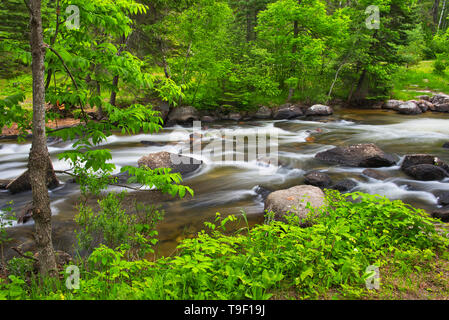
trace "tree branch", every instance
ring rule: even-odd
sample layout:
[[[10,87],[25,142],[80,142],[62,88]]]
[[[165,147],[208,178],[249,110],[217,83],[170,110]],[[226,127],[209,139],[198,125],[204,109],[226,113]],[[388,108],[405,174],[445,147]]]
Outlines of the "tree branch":
[[[71,79],[73,84],[74,85],[76,90],[78,91],[78,86],[73,76],[62,57],[61,56],[53,47],[47,44],[44,44],[44,46],[54,53],[57,57],[58,57],[67,73]],[[85,122],[86,124],[88,121],[87,116],[84,110],[82,105],[80,104],[81,111]]]

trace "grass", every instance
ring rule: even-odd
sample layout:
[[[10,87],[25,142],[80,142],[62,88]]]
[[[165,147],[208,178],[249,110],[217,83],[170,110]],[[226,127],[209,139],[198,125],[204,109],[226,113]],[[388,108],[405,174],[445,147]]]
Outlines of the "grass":
[[[408,67],[401,67],[393,77],[393,88],[391,94],[391,99],[408,100],[415,99],[417,95],[429,94],[421,91],[430,91],[434,93],[438,93],[441,92],[449,94],[449,73],[446,71],[441,75],[434,73],[433,70],[434,60],[428,60],[426,61],[421,61],[416,65]]]

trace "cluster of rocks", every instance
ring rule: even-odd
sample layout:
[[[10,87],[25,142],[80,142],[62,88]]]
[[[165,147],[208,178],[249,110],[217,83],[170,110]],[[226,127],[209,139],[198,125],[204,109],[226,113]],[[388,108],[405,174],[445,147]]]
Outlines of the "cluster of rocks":
[[[284,190],[279,190],[264,195],[265,201],[265,210],[275,212],[275,219],[285,220],[285,215],[294,213],[299,217],[302,225],[307,226],[313,223],[313,218],[309,214],[309,210],[306,206],[307,201],[311,207],[321,207],[324,203],[324,194],[322,188],[334,189],[344,192],[350,191],[356,187],[357,183],[352,179],[344,179],[334,184],[330,176],[324,172],[313,170],[304,175],[304,184]],[[372,169],[378,167],[387,167],[397,164],[399,159],[392,155],[384,152],[374,144],[358,144],[347,146],[338,147],[316,154],[315,158],[328,163],[357,167],[366,167],[362,174],[367,177],[379,180],[385,180],[391,177],[383,171]],[[423,181],[440,180],[449,177],[449,166],[439,158],[429,154],[413,154],[405,156],[401,164],[401,171],[414,179]],[[430,215],[449,223],[449,190],[437,190],[433,192],[441,207],[433,211]]]
[[[213,111],[205,110],[199,110],[191,106],[182,106],[173,108],[169,113],[165,108],[157,107],[154,109],[160,111],[161,115],[165,123],[169,125],[190,123],[193,121],[212,122],[220,120],[243,121],[253,120],[272,119],[278,120],[285,119],[291,119],[303,116],[328,116],[333,114],[333,111],[332,107],[318,104],[307,107],[302,105],[287,103],[280,106],[272,108],[263,105],[254,111],[242,111],[238,112],[225,108],[219,108]]]
[[[416,96],[417,100],[401,101],[403,100],[387,100],[382,106],[383,109],[387,109],[394,110],[401,114],[412,115],[420,114],[428,111],[439,112],[449,112],[449,95],[443,94],[436,94],[431,97],[427,95]]]

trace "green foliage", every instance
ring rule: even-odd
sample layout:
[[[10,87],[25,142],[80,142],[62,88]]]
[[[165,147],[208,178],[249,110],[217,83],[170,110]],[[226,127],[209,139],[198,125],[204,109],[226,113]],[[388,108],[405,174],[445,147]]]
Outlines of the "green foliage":
[[[360,298],[371,294],[365,286],[365,280],[372,274],[365,271],[368,266],[375,265],[380,268],[382,277],[384,268],[395,267],[397,277],[407,278],[410,273],[426,269],[425,264],[437,255],[444,256],[449,244],[447,235],[437,230],[434,219],[427,217],[424,211],[413,208],[397,200],[391,201],[383,197],[369,195],[357,192],[343,195],[333,191],[327,194],[327,206],[316,211],[318,218],[311,227],[302,228],[292,219],[287,223],[276,221],[250,228],[246,227],[234,234],[225,235],[227,222],[235,222],[236,217],[230,216],[223,219],[218,214],[215,223],[205,223],[210,231],[202,230],[194,239],[185,239],[178,247],[178,254],[172,257],[160,258],[152,262],[147,260],[127,261],[125,250],[114,250],[105,246],[98,247],[88,259],[88,267],[82,272],[80,289],[72,292],[56,291],[49,296],[79,299],[268,299],[278,292],[291,291],[301,299],[319,298],[330,294],[337,298]]]
[[[157,242],[156,237],[158,234],[155,229],[156,225],[163,217],[163,213],[158,210],[153,206],[145,206],[135,203],[135,213],[129,215],[122,207],[125,193],[118,194],[110,193],[103,199],[98,201],[100,209],[97,213],[94,213],[91,207],[82,204],[79,209],[79,214],[74,218],[81,230],[75,231],[78,241],[78,248],[90,252],[101,244],[113,249],[121,248],[126,251],[126,257],[130,260],[142,259],[146,254],[154,252],[152,246]]]
[[[23,139],[31,125],[31,114],[19,104],[24,100],[25,96],[23,93],[17,93],[17,94],[10,96],[0,100],[0,128],[3,128],[5,126],[10,127],[14,124],[16,124],[19,131],[19,135]]]
[[[22,257],[14,257],[9,260],[8,261],[6,267],[8,274],[11,275],[25,279],[29,278],[34,270],[34,265],[33,267],[34,259],[29,259],[33,257],[31,252],[28,252],[24,254],[29,257],[29,258],[28,258]]]
[[[3,253],[5,243],[11,240],[8,235],[6,231],[6,228],[12,226],[15,219],[15,215],[12,211],[12,209],[10,205],[12,205],[12,201],[10,201],[7,207],[3,208],[0,212],[0,269],[4,269],[6,265],[4,257],[4,251]]]

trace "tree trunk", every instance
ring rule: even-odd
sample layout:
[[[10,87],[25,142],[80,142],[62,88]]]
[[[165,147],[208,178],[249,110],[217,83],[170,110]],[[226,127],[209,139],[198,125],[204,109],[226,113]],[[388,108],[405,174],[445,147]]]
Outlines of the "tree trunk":
[[[39,262],[40,274],[45,275],[56,276],[57,274],[55,255],[52,242],[52,231],[50,202],[47,185],[47,171],[51,163],[47,147],[45,128],[45,98],[44,75],[44,62],[46,46],[44,45],[43,38],[41,11],[41,0],[32,0],[29,7],[31,16],[30,22],[31,34],[30,43],[31,47],[32,61],[33,95],[33,113],[32,144],[28,164],[33,203],[33,211],[32,215],[35,222],[35,235],[39,258]]]
[[[437,26],[438,22],[438,16],[439,6],[440,0],[435,0],[432,9],[432,16],[434,25]]]
[[[442,10],[440,16],[440,18],[438,24],[437,31],[439,31],[441,26],[442,19],[445,11],[446,4],[446,0],[444,0]]]

